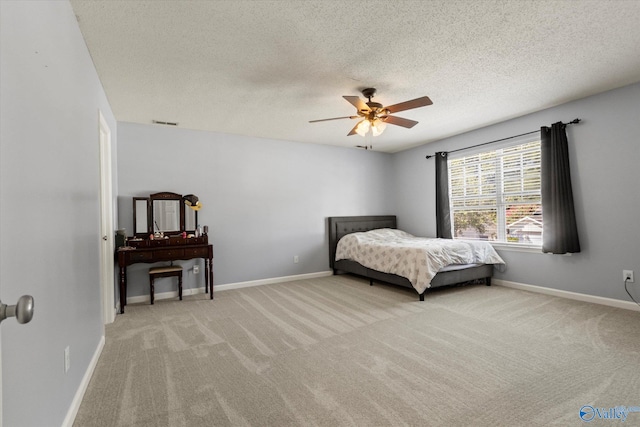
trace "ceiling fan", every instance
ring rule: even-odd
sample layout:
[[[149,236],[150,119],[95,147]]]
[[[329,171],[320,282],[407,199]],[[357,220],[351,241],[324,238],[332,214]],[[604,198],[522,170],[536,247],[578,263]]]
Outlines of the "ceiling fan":
[[[312,123],[342,119],[354,119],[361,118],[362,120],[355,125],[347,135],[348,136],[358,134],[364,137],[370,129],[374,137],[380,135],[384,130],[387,124],[391,124],[408,128],[415,126],[419,122],[399,117],[393,116],[391,114],[398,112],[430,105],[433,103],[428,96],[422,97],[385,107],[379,103],[371,101],[376,92],[376,88],[367,88],[362,90],[363,96],[369,100],[366,103],[357,96],[344,96],[342,97],[357,108],[357,115],[315,120],[308,122]]]

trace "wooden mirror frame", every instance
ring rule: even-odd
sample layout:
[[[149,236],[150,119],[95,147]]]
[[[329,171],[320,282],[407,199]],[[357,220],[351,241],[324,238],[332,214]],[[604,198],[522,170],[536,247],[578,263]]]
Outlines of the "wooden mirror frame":
[[[133,235],[136,237],[148,237],[150,233],[149,229],[150,221],[150,210],[149,205],[150,201],[149,197],[133,197]],[[138,218],[145,218],[146,222],[146,227],[144,231],[138,231]],[[137,201],[144,201],[146,206],[144,212],[138,212]]]
[[[154,232],[153,217],[153,200],[178,200],[180,208],[180,230],[176,231],[165,232],[165,234],[172,235],[178,234],[184,231],[190,234],[194,233],[198,223],[198,212],[193,209],[194,218],[193,225],[194,229],[186,229],[186,220],[187,210],[192,210],[184,202],[182,195],[170,192],[161,192],[152,194],[148,197],[133,197],[133,236],[140,238],[147,238]],[[138,218],[146,218],[146,222],[147,226],[145,231],[137,231]],[[145,201],[146,209],[143,213],[137,207],[137,201]]]

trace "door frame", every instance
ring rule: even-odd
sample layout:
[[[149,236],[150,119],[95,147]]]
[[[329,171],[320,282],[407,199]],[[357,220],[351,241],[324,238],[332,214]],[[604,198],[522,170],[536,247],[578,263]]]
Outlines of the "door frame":
[[[112,323],[115,319],[114,270],[114,241],[115,235],[113,221],[114,216],[113,209],[112,168],[111,131],[101,111],[99,109],[99,132],[100,208],[100,282],[102,305],[102,315],[104,324]]]

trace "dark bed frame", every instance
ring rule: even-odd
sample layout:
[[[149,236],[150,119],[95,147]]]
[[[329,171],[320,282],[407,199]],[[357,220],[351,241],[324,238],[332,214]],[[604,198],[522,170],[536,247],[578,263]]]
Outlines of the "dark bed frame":
[[[328,217],[329,237],[329,255],[330,265],[334,274],[349,273],[368,278],[373,286],[373,280],[414,289],[409,280],[403,277],[370,269],[352,260],[335,260],[336,251],[338,242],[344,235],[356,232],[360,232],[383,228],[397,228],[396,216],[364,216]],[[438,272],[431,282],[431,288],[456,284],[482,279],[487,286],[491,286],[491,279],[493,272],[493,265],[485,264],[475,264],[463,267],[457,266]],[[424,295],[430,288],[427,288],[423,293],[419,294],[420,301],[424,301]]]

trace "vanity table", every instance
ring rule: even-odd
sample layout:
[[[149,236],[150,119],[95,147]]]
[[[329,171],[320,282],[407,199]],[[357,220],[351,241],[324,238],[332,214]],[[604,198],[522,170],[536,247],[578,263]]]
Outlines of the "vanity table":
[[[183,238],[179,236],[166,239],[149,239],[131,240],[128,247],[119,248],[117,252],[119,269],[120,309],[120,313],[124,313],[124,307],[126,303],[127,285],[126,270],[129,265],[140,263],[151,263],[201,258],[205,259],[205,292],[210,293],[210,299],[213,299],[213,245],[209,244],[207,236],[188,238]]]
[[[207,235],[196,236],[197,220],[197,211],[186,207],[182,195],[168,192],[152,194],[148,197],[133,197],[134,236],[129,238],[126,246],[118,248],[116,252],[119,270],[120,313],[124,313],[127,293],[127,266],[138,263],[152,263],[203,258],[205,262],[205,292],[210,293],[210,299],[213,299],[213,245],[209,244]]]

